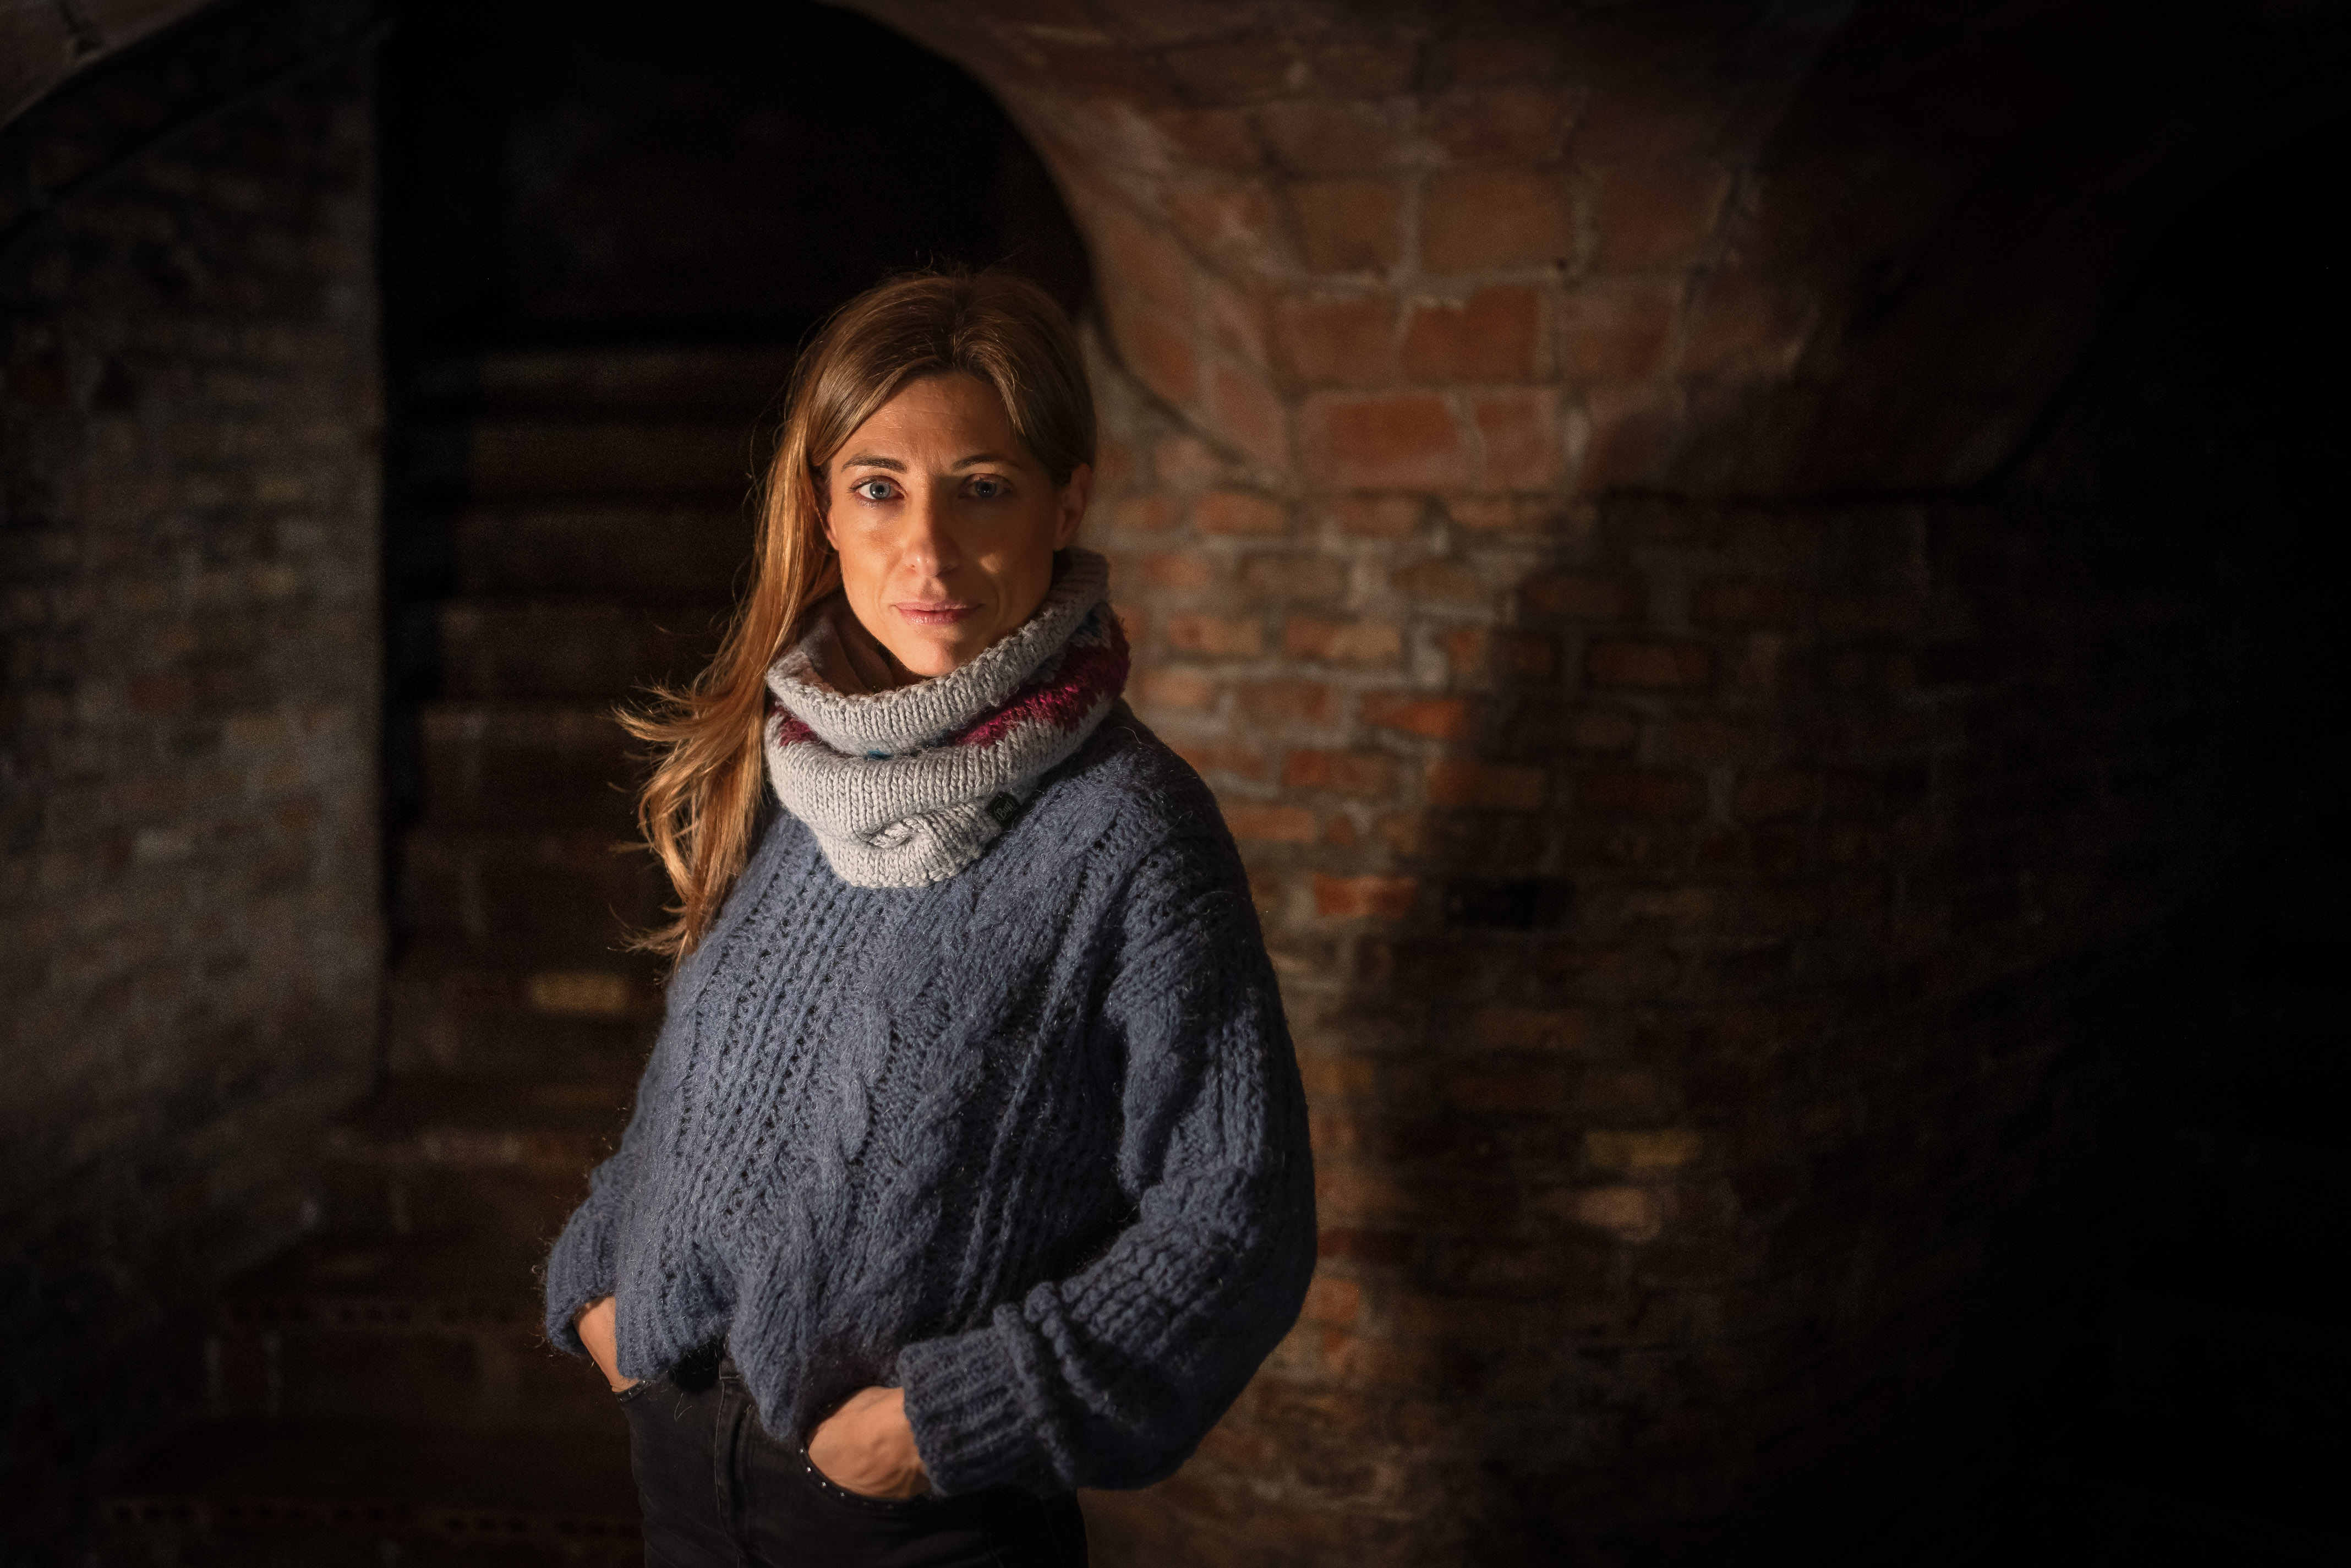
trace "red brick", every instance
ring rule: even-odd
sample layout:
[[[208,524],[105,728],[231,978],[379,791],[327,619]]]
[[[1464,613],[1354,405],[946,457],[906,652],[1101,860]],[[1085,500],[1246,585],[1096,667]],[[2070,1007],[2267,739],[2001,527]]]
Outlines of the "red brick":
[[[1646,1187],[1621,1186],[1583,1188],[1539,1198],[1538,1206],[1574,1223],[1611,1234],[1624,1240],[1637,1243],[1651,1240],[1663,1229],[1662,1210],[1664,1206],[1659,1195]]]
[[[1270,535],[1286,531],[1287,510],[1279,501],[1244,492],[1218,490],[1202,497],[1196,507],[1196,525],[1200,532],[1214,535]]]
[[[1270,367],[1266,324],[1266,295],[1238,288],[1215,274],[1204,274],[1199,285],[1200,317],[1206,327],[1209,341],[1238,357],[1251,369],[1262,371]],[[1270,251],[1242,257],[1242,266],[1270,265],[1273,260]]]
[[[1444,76],[1456,87],[1477,87],[1546,80],[1558,74],[1568,37],[1564,29],[1555,21],[1543,25],[1465,28],[1448,39],[1440,59]]]
[[[1220,475],[1223,466],[1212,448],[1196,437],[1186,435],[1166,438],[1155,443],[1154,450],[1155,468],[1161,482],[1185,488],[1211,479]]]
[[[1474,681],[1485,674],[1489,658],[1490,634],[1484,628],[1460,628],[1442,633],[1438,641],[1446,654],[1449,670],[1457,679]]]
[[[1254,780],[1261,779],[1266,772],[1265,760],[1259,753],[1242,746],[1170,741],[1171,747],[1196,770],[1204,774],[1222,772]]]
[[[1562,372],[1574,381],[1626,381],[1650,378],[1664,370],[1670,336],[1681,306],[1678,282],[1617,281],[1594,283],[1564,293],[1558,301]]]
[[[1635,1171],[1677,1168],[1694,1162],[1701,1152],[1702,1141],[1698,1132],[1685,1127],[1639,1130],[1591,1130],[1585,1134],[1585,1153],[1588,1163],[1598,1168]]]
[[[1320,1228],[1318,1235],[1318,1257],[1347,1259],[1384,1265],[1395,1265],[1405,1261],[1415,1249],[1415,1239],[1403,1232],[1333,1227]]]
[[[1213,706],[1218,685],[1212,677],[1192,670],[1161,669],[1139,673],[1136,683],[1140,699],[1148,706],[1203,711]]]
[[[1169,109],[1157,111],[1150,119],[1176,147],[1196,162],[1232,172],[1249,172],[1264,167],[1264,152],[1243,115],[1230,109]]]
[[[1687,774],[1651,769],[1625,768],[1597,769],[1586,770],[1578,782],[1576,803],[1580,810],[1650,816],[1689,818],[1698,816],[1704,808],[1704,791],[1698,779]]]
[[[1313,477],[1340,486],[1374,488],[1467,488],[1470,474],[1469,453],[1453,415],[1439,399],[1423,394],[1370,398],[1318,392],[1307,398],[1301,419],[1306,469]]]
[[[1671,1113],[1671,1098],[1655,1072],[1634,1070],[1593,1070],[1583,1076],[1576,1097],[1577,1109],[1588,1115],[1618,1117],[1656,1115]]]
[[[1729,178],[1722,170],[1703,165],[1678,169],[1645,165],[1600,171],[1593,178],[1593,209],[1599,246],[1594,265],[1608,271],[1680,266],[1698,260],[1708,250],[1729,189]]]
[[[1336,712],[1336,704],[1331,687],[1320,682],[1289,680],[1243,684],[1236,688],[1238,706],[1246,717],[1259,723],[1290,721],[1319,725],[1331,723]]]
[[[1316,873],[1311,882],[1317,915],[1331,918],[1372,918],[1402,919],[1409,915],[1418,896],[1418,879],[1404,876],[1370,876],[1339,877]]]
[[[1348,572],[1343,562],[1325,557],[1303,557],[1261,553],[1249,556],[1242,575],[1243,591],[1252,596],[1290,603],[1335,601],[1345,591]]]
[[[1198,366],[1189,337],[1162,319],[1138,310],[1113,311],[1118,338],[1135,373],[1154,393],[1178,405],[1190,405],[1197,395]]]
[[[1527,381],[1541,373],[1541,327],[1539,297],[1531,287],[1511,287],[1480,289],[1464,305],[1426,304],[1415,307],[1407,325],[1401,362],[1407,378],[1427,382]]]
[[[1292,616],[1284,625],[1283,650],[1290,657],[1328,662],[1372,664],[1395,664],[1402,660],[1402,638],[1398,627],[1386,623]]]
[[[1546,265],[1570,257],[1573,245],[1568,204],[1561,179],[1555,174],[1521,172],[1466,172],[1439,176],[1431,182],[1421,215],[1423,264],[1432,273],[1449,274],[1490,267]]]
[[[1509,497],[1454,497],[1447,502],[1446,509],[1449,517],[1461,528],[1480,532],[1497,532],[1511,528],[1519,524],[1518,509]]]
[[[1677,426],[1667,395],[1645,389],[1594,388],[1586,394],[1586,406],[1591,419],[1591,435],[1579,476],[1579,489],[1592,495],[1613,486],[1641,482],[1652,474],[1667,447]]]
[[[1694,689],[1708,685],[1712,674],[1712,652],[1705,643],[1684,641],[1641,641],[1626,639],[1596,639],[1587,648],[1585,662],[1586,678],[1596,686],[1654,689]]]
[[[1102,497],[1121,493],[1134,474],[1134,456],[1131,447],[1123,441],[1105,433],[1098,441],[1096,459],[1093,465],[1093,495]]]
[[[1638,621],[1646,612],[1646,594],[1640,579],[1628,575],[1564,571],[1547,574],[1529,580],[1521,590],[1522,601],[1532,613],[1582,620]]]
[[[1330,503],[1329,515],[1343,533],[1361,537],[1395,538],[1408,534],[1421,523],[1426,512],[1426,502],[1420,497],[1404,495],[1341,497]]]
[[[1132,51],[1123,46],[1071,40],[1049,35],[1030,39],[1046,79],[1065,84],[1071,96],[1083,99],[1110,100],[1131,109],[1162,109],[1175,106],[1174,95],[1163,78],[1142,65]]]
[[[1690,593],[1689,612],[1693,621],[1713,623],[1733,622],[1786,624],[1793,619],[1799,598],[1789,585],[1765,581],[1720,580],[1693,585]]]
[[[1230,363],[1219,363],[1209,380],[1209,412],[1220,428],[1245,452],[1270,467],[1285,468],[1290,462],[1286,404],[1262,377]]]
[[[1544,949],[1539,959],[1545,977],[1577,986],[1588,994],[1619,999],[1658,997],[1674,984],[1680,967],[1672,955],[1657,948],[1561,945]]]
[[[1416,44],[1409,40],[1387,41],[1347,38],[1343,35],[1335,41],[1314,48],[1309,53],[1315,77],[1323,85],[1345,95],[1372,97],[1401,92],[1411,86],[1417,73],[1420,51]]]
[[[196,705],[198,691],[197,683],[185,673],[134,674],[126,682],[124,689],[126,704],[132,711],[152,715],[172,715],[192,708]]]
[[[1489,588],[1476,571],[1459,562],[1440,559],[1419,562],[1391,573],[1390,583],[1401,594],[1420,603],[1437,602],[1458,605],[1482,605],[1491,598]]]
[[[1276,308],[1276,340],[1285,370],[1303,385],[1377,386],[1391,380],[1392,303],[1385,294],[1346,299],[1284,299]]]
[[[1490,1049],[1516,1051],[1577,1051],[1584,1048],[1589,1024],[1588,1015],[1579,1010],[1489,1007],[1479,1009],[1474,1016],[1473,1028],[1479,1043]]]
[[[1547,163],[1558,160],[1563,153],[1572,120],[1570,105],[1559,91],[1525,86],[1482,89],[1477,91],[1449,93],[1426,101],[1420,119],[1423,131],[1453,162],[1463,162]]]
[[[1301,1315],[1307,1322],[1342,1327],[1353,1323],[1360,1313],[1362,1289],[1358,1280],[1319,1273],[1310,1281]]]
[[[1298,183],[1288,191],[1297,219],[1302,256],[1309,271],[1322,274],[1386,270],[1402,258],[1404,245],[1402,194],[1395,184],[1383,181],[1346,180]]]
[[[1479,396],[1472,401],[1471,411],[1482,440],[1484,481],[1489,487],[1510,489],[1547,488],[1559,479],[1562,463],[1556,392],[1548,387]]]
[[[1263,652],[1262,628],[1254,619],[1217,617],[1199,614],[1179,614],[1167,617],[1165,624],[1167,645],[1180,652],[1213,656],[1256,656]]]
[[[1215,562],[1201,555],[1189,553],[1144,555],[1140,563],[1142,579],[1149,586],[1177,590],[1195,590],[1207,587],[1215,582],[1217,573]]]
[[[1279,96],[1285,89],[1294,61],[1287,50],[1259,39],[1175,48],[1160,56],[1166,68],[1195,100],[1220,106],[1258,102]]]
[[[1683,934],[1700,931],[1719,925],[1723,900],[1719,889],[1685,885],[1632,890],[1624,894],[1616,907],[1619,919],[1627,924],[1655,924],[1673,927]]]
[[[1395,852],[1400,855],[1410,856],[1419,853],[1425,834],[1426,816],[1422,812],[1384,817],[1379,821],[1378,830],[1382,837]]]
[[[1274,240],[1280,222],[1274,200],[1260,181],[1191,180],[1163,184],[1161,196],[1178,231],[1198,252],[1217,259],[1267,268],[1275,260]],[[1246,332],[1232,340],[1245,344],[1254,340],[1254,333]]]
[[[1770,752],[1773,738],[1770,730],[1761,725],[1717,715],[1677,717],[1663,725],[1657,758],[1709,767],[1750,764]]]
[[[1172,527],[1180,519],[1181,508],[1173,498],[1156,496],[1125,497],[1113,507],[1112,521],[1114,528],[1123,531],[1159,531]]]
[[[1394,788],[1395,758],[1382,753],[1303,749],[1291,752],[1284,764],[1282,781],[1286,788],[1326,789],[1342,794],[1364,798],[1383,798]]]
[[[1254,123],[1279,163],[1295,174],[1311,176],[1369,173],[1398,167],[1409,138],[1409,108],[1400,101],[1371,102],[1303,99],[1268,105],[1257,112]]]
[[[1128,303],[1146,305],[1161,314],[1183,320],[1191,310],[1192,265],[1173,235],[1119,204],[1101,205],[1092,234],[1100,248],[1107,275],[1117,281],[1118,298]]]
[[[1505,638],[1503,645],[1506,666],[1511,674],[1522,679],[1549,680],[1556,669],[1557,647],[1551,638],[1531,634],[1513,634]]]
[[[1447,1099],[1459,1109],[1487,1113],[1552,1112],[1562,1107],[1568,1098],[1568,1073],[1557,1069],[1459,1069],[1447,1075],[1444,1091]]]
[[[1370,1059],[1301,1051],[1296,1055],[1306,1092],[1316,1100],[1369,1098],[1375,1091],[1377,1083],[1377,1064]]]
[[[1685,94],[1665,87],[1653,78],[1635,86],[1611,88],[1595,93],[1584,107],[1576,129],[1575,146],[1579,160],[1599,166],[1619,165],[1635,169],[1689,165],[1699,158],[1717,131],[1710,103],[1701,95]]]
[[[1818,797],[1820,780],[1816,774],[1802,771],[1783,770],[1756,774],[1743,782],[1737,794],[1736,809],[1740,818],[1750,821],[1760,821],[1807,810]]]
[[[1364,721],[1373,727],[1395,729],[1439,740],[1458,740],[1468,737],[1473,727],[1472,704],[1461,697],[1421,696],[1400,693],[1368,693],[1363,697],[1360,709]]]
[[[1731,266],[1711,269],[1689,307],[1678,366],[1685,373],[1708,374],[1736,366],[1782,369],[1791,366],[1805,343],[1806,315],[1803,308],[1784,298],[1779,288]]]
[[[1445,760],[1430,763],[1426,777],[1426,796],[1433,806],[1471,807],[1493,810],[1531,810],[1541,808],[1546,791],[1545,775],[1540,768],[1458,760]]]
[[[1228,802],[1221,805],[1225,821],[1237,840],[1299,843],[1312,843],[1317,833],[1314,813],[1300,807],[1242,802]]]

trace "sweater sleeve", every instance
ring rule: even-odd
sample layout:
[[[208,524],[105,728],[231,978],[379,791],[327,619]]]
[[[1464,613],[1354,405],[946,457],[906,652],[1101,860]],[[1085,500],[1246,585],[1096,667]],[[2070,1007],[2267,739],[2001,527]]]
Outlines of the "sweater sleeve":
[[[1316,1239],[1311,1161],[1302,1083],[1238,857],[1226,839],[1164,845],[1131,881],[1113,969],[1104,988],[1099,1027],[1125,1051],[1118,1176],[1134,1217],[1087,1266],[998,1305],[980,1328],[904,1345],[896,1362],[908,1418],[935,1490],[946,1496],[1008,1481],[1042,1496],[1073,1488],[1139,1488],[1173,1473],[1192,1452],[1296,1320],[1315,1260]]]
[[[615,1293],[617,1278],[615,1249],[618,1213],[633,1163],[633,1149],[626,1134],[619,1149],[591,1171],[590,1194],[567,1222],[546,1260],[544,1286],[544,1325],[549,1340],[560,1349],[580,1356],[588,1354],[572,1321],[582,1308],[599,1298]]]
[[[673,1010],[665,1019],[639,1082],[631,1115],[617,1149],[590,1171],[589,1195],[565,1224],[548,1257],[544,1270],[544,1327],[549,1342],[573,1354],[588,1354],[572,1321],[583,1307],[602,1296],[616,1294],[619,1270],[618,1238],[622,1211],[635,1184],[649,1136],[650,1106],[665,1103],[663,1089],[681,1018]],[[672,984],[673,993],[691,983],[693,972],[683,966]],[[702,957],[699,952],[686,961],[691,966]]]

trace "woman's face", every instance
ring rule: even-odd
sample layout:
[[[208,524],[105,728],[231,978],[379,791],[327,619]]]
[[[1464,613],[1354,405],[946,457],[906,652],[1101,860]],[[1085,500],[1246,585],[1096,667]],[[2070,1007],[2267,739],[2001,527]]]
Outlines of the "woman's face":
[[[935,676],[958,667],[1025,622],[1051,584],[1051,555],[1072,539],[1087,505],[1092,471],[1081,465],[1060,489],[1017,440],[1005,405],[990,385],[969,376],[951,373],[911,382],[852,433],[826,468],[826,535],[839,554],[845,597],[854,615],[911,679]]]

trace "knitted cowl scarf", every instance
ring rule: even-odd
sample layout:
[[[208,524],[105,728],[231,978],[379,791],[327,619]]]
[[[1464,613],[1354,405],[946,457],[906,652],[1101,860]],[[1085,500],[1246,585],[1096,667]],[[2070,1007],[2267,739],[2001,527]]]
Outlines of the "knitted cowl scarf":
[[[835,873],[847,883],[868,887],[918,887],[949,879],[977,861],[1033,792],[1043,774],[1075,752],[1105,717],[1123,688],[1129,667],[1129,646],[1107,602],[1108,563],[1095,552],[1071,547],[1057,555],[1055,579],[1040,606],[1020,627],[950,673],[892,690],[867,691],[844,644],[841,621],[852,613],[839,595],[819,609],[812,630],[769,669],[765,750],[768,779],[781,804],[809,826]]]

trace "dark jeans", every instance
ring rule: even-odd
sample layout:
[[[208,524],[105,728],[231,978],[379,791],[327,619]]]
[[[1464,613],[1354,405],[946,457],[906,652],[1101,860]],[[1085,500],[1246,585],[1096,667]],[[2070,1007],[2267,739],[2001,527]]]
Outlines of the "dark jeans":
[[[1073,1493],[1043,1500],[1010,1485],[946,1498],[877,1499],[844,1490],[815,1469],[799,1443],[768,1435],[732,1362],[726,1362],[713,1381],[690,1389],[671,1376],[642,1382],[618,1396],[628,1422],[632,1467],[641,1495],[647,1568],[1084,1568],[1087,1559],[1083,1522]]]

